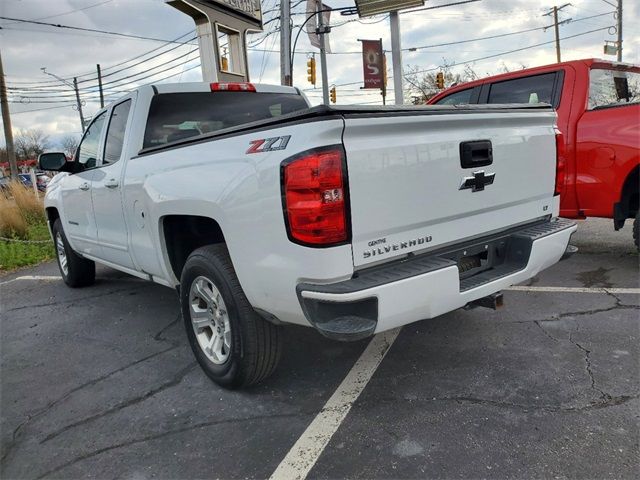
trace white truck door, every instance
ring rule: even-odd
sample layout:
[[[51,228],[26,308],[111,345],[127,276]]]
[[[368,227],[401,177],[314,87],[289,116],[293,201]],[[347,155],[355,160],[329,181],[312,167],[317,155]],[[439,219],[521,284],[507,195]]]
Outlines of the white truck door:
[[[91,190],[98,160],[98,155],[106,117],[105,111],[93,120],[87,129],[76,153],[75,160],[83,169],[63,179],[61,186],[62,212],[63,228],[71,244],[76,251],[94,256],[100,256],[100,250],[97,238],[97,230],[93,210]]]
[[[133,99],[129,98],[111,107],[109,111],[109,117],[101,165],[96,170],[91,193],[98,240],[101,248],[100,258],[106,261],[125,268],[135,269],[128,245],[128,231],[123,210],[122,193],[121,187],[124,162],[121,160],[127,125]]]

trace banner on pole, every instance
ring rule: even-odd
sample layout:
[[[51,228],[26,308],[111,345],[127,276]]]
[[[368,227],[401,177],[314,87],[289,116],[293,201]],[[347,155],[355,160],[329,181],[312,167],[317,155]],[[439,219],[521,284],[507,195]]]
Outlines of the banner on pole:
[[[362,42],[363,56],[364,88],[367,89],[382,89],[384,85],[384,62],[382,46],[382,39],[378,40],[359,40]]]
[[[306,24],[306,31],[312,46],[319,49],[321,48],[320,36],[317,34],[318,22],[318,16],[317,12],[320,10],[328,10],[321,13],[323,16],[323,24],[326,26],[330,25],[331,7],[318,0],[307,0],[306,12],[307,18],[312,17]],[[329,34],[327,32],[325,40],[326,52],[331,53],[329,38]]]

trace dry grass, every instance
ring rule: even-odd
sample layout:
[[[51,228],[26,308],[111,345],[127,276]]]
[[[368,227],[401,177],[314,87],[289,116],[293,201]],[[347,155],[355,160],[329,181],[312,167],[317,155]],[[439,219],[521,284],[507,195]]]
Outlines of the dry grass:
[[[26,238],[28,229],[27,222],[20,212],[15,202],[1,195],[0,196],[0,236],[12,238],[10,237]]]
[[[0,193],[0,236],[8,237],[27,238],[28,230],[30,224],[41,223],[45,221],[45,215],[42,201],[40,197],[35,195],[32,189],[24,187],[20,182],[12,182],[4,195]]]
[[[13,197],[16,205],[25,220],[30,223],[41,222],[45,222],[45,214],[42,200],[39,195],[35,194],[32,188],[25,187],[21,182],[14,181],[9,184],[9,195]]]

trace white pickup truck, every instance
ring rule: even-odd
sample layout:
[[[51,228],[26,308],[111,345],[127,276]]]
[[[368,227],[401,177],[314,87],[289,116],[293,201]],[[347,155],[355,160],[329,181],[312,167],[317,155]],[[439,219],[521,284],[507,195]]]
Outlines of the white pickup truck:
[[[281,351],[280,325],[286,323],[312,326],[323,335],[340,340],[353,340],[472,304],[492,305],[500,301],[497,291],[530,278],[561,259],[577,226],[557,217],[559,202],[554,183],[564,164],[556,145],[555,114],[550,107],[518,105],[448,107],[311,107],[296,88],[247,84],[191,83],[144,86],[97,113],[85,133],[72,162],[56,152],[40,155],[40,168],[59,171],[47,188],[45,205],[63,280],[73,288],[92,284],[96,262],[178,290],[188,339],[200,365],[215,382],[231,388],[258,382],[275,370]]]

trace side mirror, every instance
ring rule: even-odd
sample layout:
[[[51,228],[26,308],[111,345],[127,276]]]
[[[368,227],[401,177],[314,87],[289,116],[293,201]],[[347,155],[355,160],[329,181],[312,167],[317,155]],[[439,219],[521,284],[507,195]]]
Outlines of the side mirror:
[[[66,155],[61,152],[50,152],[40,154],[38,158],[38,166],[41,170],[48,171],[61,171],[67,163]]]

